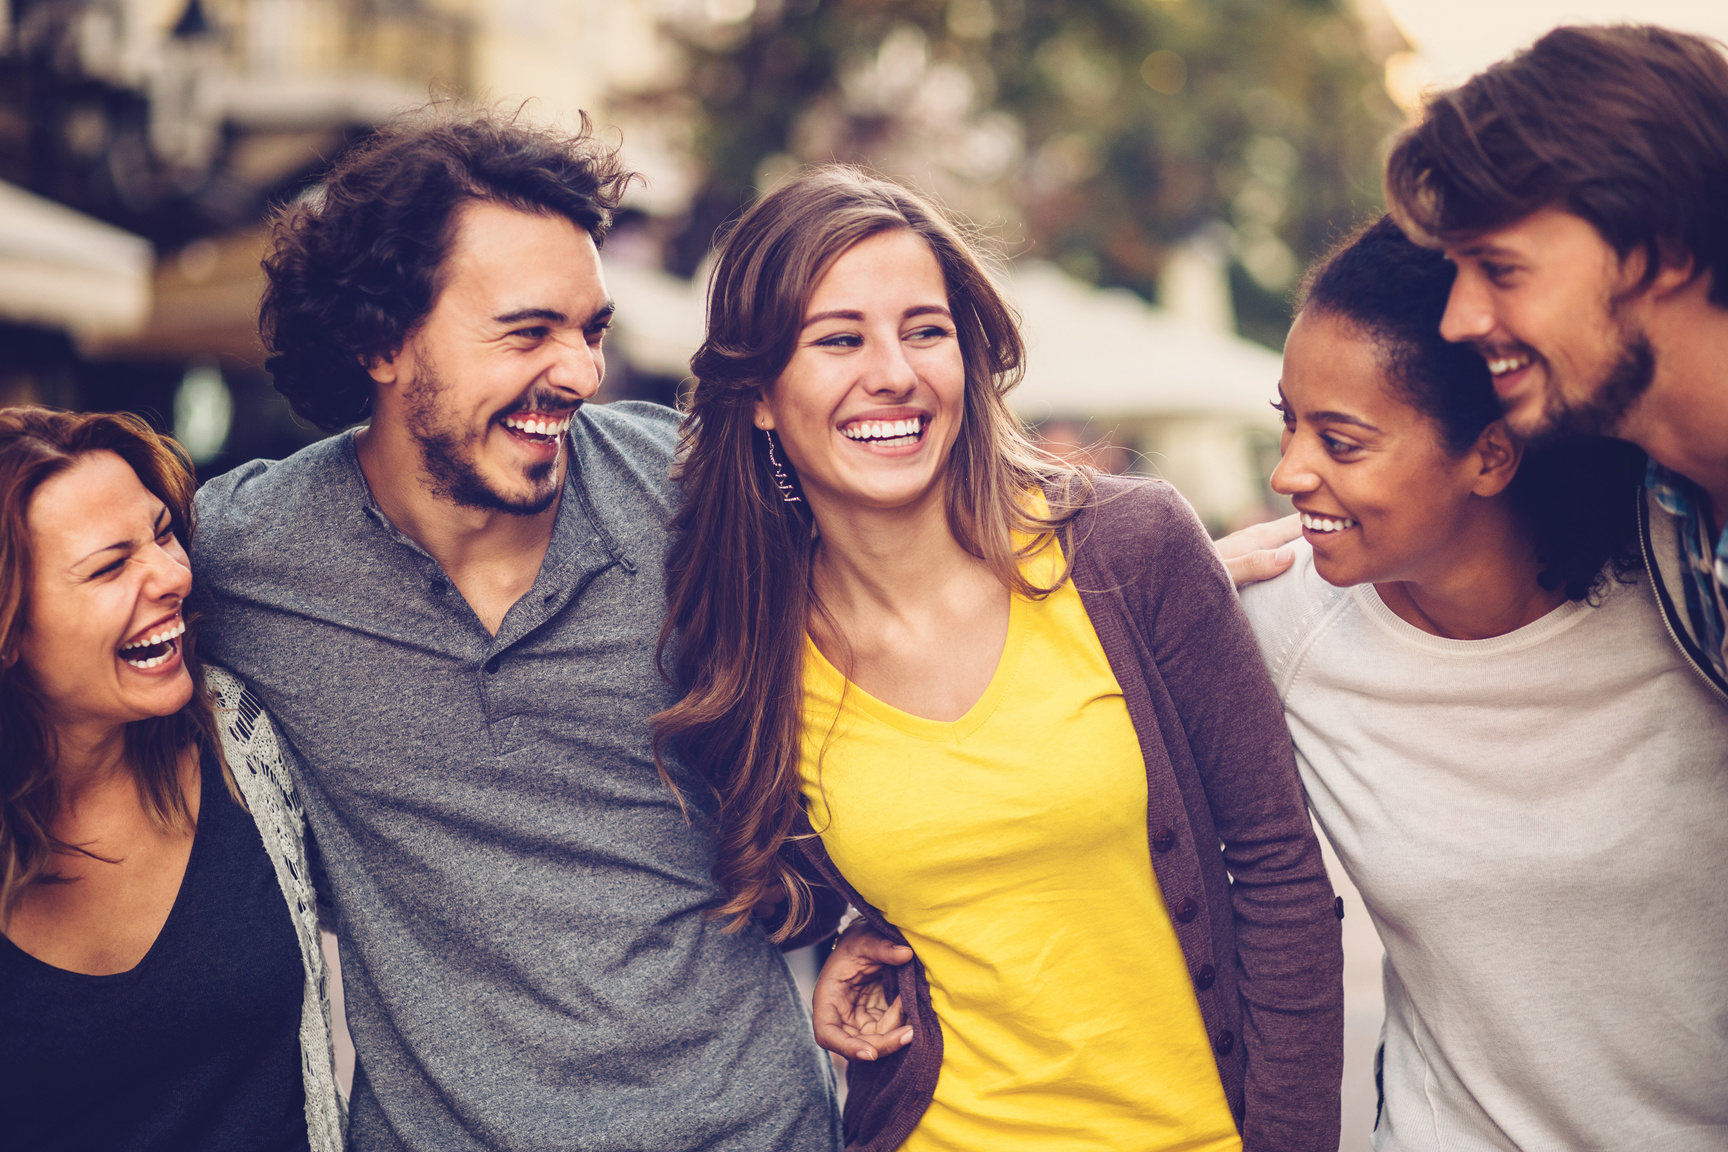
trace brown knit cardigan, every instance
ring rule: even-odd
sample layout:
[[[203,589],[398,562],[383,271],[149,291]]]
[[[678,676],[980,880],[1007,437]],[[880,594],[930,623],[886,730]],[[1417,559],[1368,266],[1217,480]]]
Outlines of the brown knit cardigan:
[[[1229,579],[1203,529],[1185,501],[1167,483],[1099,478],[1097,500],[1075,522],[1072,577],[1119,684],[1141,745],[1148,777],[1147,828],[1155,871],[1188,966],[1226,1095],[1247,1152],[1335,1152],[1339,1139],[1339,1092],[1342,1064],[1341,901],[1335,901],[1307,813],[1283,713]],[[850,1064],[844,1122],[848,1152],[890,1152],[909,1137],[932,1099],[942,1061],[942,1034],[921,962],[915,959],[891,975],[916,1037],[911,1046],[877,1061]],[[883,935],[903,943],[902,935],[844,880],[804,820],[787,856],[812,883],[826,888],[818,905],[830,911],[848,901]]]

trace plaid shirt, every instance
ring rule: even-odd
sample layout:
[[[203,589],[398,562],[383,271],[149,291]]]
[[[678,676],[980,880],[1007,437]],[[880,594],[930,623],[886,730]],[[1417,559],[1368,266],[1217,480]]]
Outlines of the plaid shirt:
[[[1681,560],[1689,578],[1686,584],[1686,609],[1695,633],[1719,675],[1728,678],[1728,629],[1724,629],[1728,613],[1728,526],[1711,547],[1710,540],[1711,528],[1705,512],[1705,500],[1694,483],[1650,460],[1645,482],[1662,508],[1680,519]]]

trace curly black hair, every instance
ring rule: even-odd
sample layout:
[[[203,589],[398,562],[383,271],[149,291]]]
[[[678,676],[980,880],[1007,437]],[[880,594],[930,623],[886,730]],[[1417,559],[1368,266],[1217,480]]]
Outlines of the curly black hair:
[[[1404,400],[1433,421],[1445,446],[1454,454],[1465,452],[1502,412],[1484,359],[1469,345],[1448,343],[1439,333],[1456,269],[1442,254],[1413,243],[1388,215],[1353,231],[1310,269],[1297,293],[1298,310],[1348,321],[1375,341],[1389,380]],[[1636,498],[1646,462],[1642,450],[1622,441],[1590,437],[1527,450],[1507,493],[1535,534],[1542,570],[1537,580],[1546,589],[1564,588],[1568,600],[1589,599],[1600,593],[1609,574],[1624,581],[1640,566],[1636,532]]]
[[[460,205],[487,200],[534,213],[563,215],[602,243],[612,214],[634,174],[624,167],[617,150],[597,139],[585,114],[575,134],[523,123],[520,115],[434,105],[384,125],[343,156],[310,194],[278,211],[272,222],[271,248],[263,262],[267,281],[260,307],[260,332],[276,386],[298,414],[327,432],[364,420],[370,413],[373,382],[364,365],[395,354],[431,310],[440,287],[439,270],[448,253]]]

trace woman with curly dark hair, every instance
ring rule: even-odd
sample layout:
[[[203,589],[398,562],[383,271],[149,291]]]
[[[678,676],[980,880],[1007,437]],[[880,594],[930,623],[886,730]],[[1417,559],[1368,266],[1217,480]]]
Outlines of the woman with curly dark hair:
[[[324,971],[299,810],[267,716],[232,675],[200,665],[194,645],[197,618],[186,609],[194,480],[182,453],[133,416],[0,408],[0,1038],[0,1107],[7,1149],[340,1152],[344,1120],[331,1054]]]
[[[1093,477],[1036,452],[1005,402],[1023,353],[1015,321],[964,235],[918,194],[848,169],[828,167],[795,179],[756,203],[726,241],[717,263],[680,468],[684,492],[668,562],[668,637],[687,696],[656,718],[660,743],[678,748],[715,794],[716,871],[734,924],[783,897],[789,934],[838,895],[876,932],[909,946],[885,993],[871,981],[845,1015],[817,1005],[818,1038],[848,1057],[847,1140],[856,1149],[1077,1149],[1336,1150],[1341,1048],[1340,930],[1278,709],[1226,576],[1193,512],[1166,484]]]
[[[1352,237],[1314,271],[1285,349],[1280,404],[1286,432],[1272,487],[1293,498],[1304,531],[1289,572],[1244,590],[1243,603],[1283,701],[1311,807],[1365,901],[1386,949],[1381,1108],[1374,1139],[1376,1149],[1721,1148],[1728,1132],[1728,986],[1720,976],[1728,924],[1719,866],[1728,853],[1728,717],[1666,639],[1649,586],[1638,571],[1635,498],[1643,454],[1624,442],[1598,440],[1527,452],[1509,435],[1483,358],[1439,335],[1455,268],[1383,219]]]

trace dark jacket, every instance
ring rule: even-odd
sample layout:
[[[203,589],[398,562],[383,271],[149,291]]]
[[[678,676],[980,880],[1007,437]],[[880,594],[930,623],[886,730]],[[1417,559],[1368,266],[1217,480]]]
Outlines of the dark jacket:
[[[1247,1152],[1335,1152],[1338,1145],[1342,1042],[1341,902],[1335,901],[1306,809],[1283,712],[1228,577],[1194,512],[1167,483],[1099,478],[1097,501],[1075,522],[1072,577],[1121,688],[1144,755],[1148,780],[1148,831],[1154,865],[1195,988],[1223,1086]],[[915,959],[893,975],[916,1040],[890,1057],[849,1065],[845,1126],[848,1150],[891,1152],[914,1130],[933,1096],[942,1060],[942,1035],[921,963]],[[806,877],[845,898],[884,936],[905,940],[835,869],[817,837],[796,840],[789,854]]]

